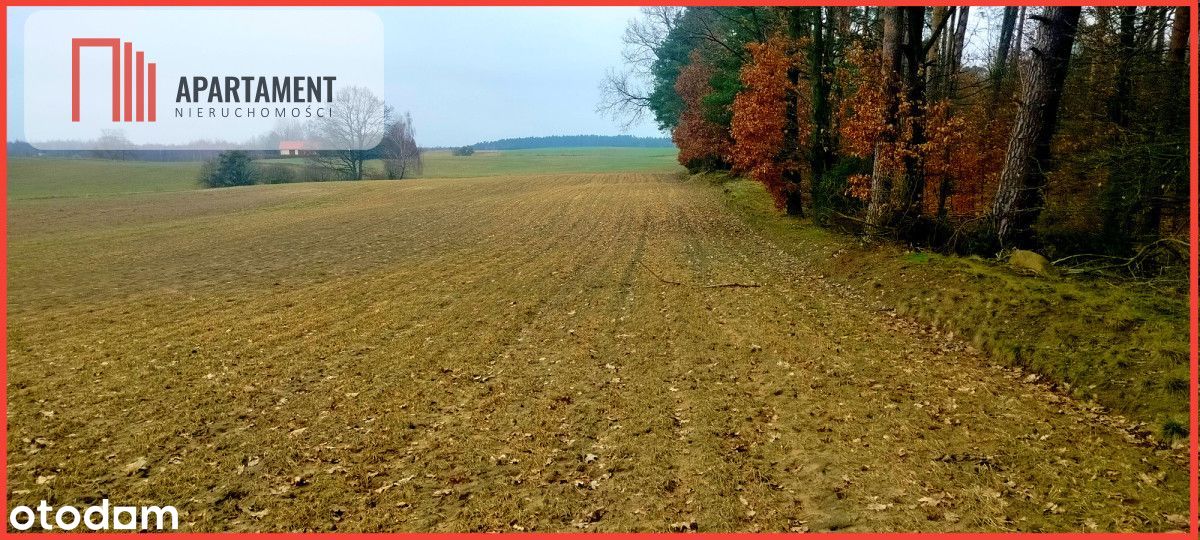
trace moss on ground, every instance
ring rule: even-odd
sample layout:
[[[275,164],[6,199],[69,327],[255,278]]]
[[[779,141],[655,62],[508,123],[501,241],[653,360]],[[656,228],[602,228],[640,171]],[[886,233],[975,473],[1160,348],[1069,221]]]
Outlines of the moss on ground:
[[[772,207],[769,195],[755,182],[712,175],[701,178],[722,186],[727,204],[757,229],[787,250],[824,251],[823,256],[802,258],[828,278],[859,288],[866,296],[928,324],[961,335],[998,362],[1031,370],[1031,377],[1046,377],[1077,398],[1090,399],[1142,423],[1157,435],[1169,439],[1186,435],[1188,400],[1188,306],[1186,296],[1131,283],[1118,283],[1097,279],[1033,277],[1019,274],[998,261],[911,251],[897,245],[872,243],[820,228],[807,221],[783,215]]]

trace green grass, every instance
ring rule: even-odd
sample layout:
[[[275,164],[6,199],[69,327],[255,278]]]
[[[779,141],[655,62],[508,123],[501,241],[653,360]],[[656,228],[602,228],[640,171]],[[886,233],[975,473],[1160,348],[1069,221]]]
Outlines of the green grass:
[[[599,147],[595,148],[552,148],[500,151],[481,151],[469,156],[453,156],[447,149],[423,152],[423,172],[419,178],[463,178],[510,175],[575,173],[636,172],[674,172],[682,170],[676,160],[677,150],[673,148],[618,148]],[[262,161],[268,163],[302,166],[306,163],[305,158],[282,158]],[[376,159],[367,163],[368,174],[381,175],[383,170],[382,163]]]
[[[1188,305],[1186,296],[1131,283],[1113,283],[1104,280],[1031,277],[1017,274],[1006,265],[976,257],[960,257],[909,251],[893,245],[862,242],[775,212],[768,194],[758,183],[713,176],[725,189],[727,203],[748,222],[790,250],[804,252],[816,271],[861,293],[867,301],[875,301],[937,328],[964,337],[997,362],[1022,368],[1080,398],[1091,400],[1147,424],[1154,433],[1168,439],[1180,436],[1180,426],[1186,426],[1188,407]]]
[[[464,177],[529,174],[629,172],[670,172],[682,170],[676,160],[677,150],[673,148],[552,148],[526,150],[478,152],[470,156],[453,156],[447,151],[432,151],[424,154],[424,178]]]
[[[136,193],[181,191],[199,188],[197,180],[201,162],[157,162],[54,158],[10,158],[8,173],[8,195],[11,200],[69,197],[107,196]],[[458,157],[450,155],[449,151],[429,151],[424,154],[424,178],[462,178],[511,175],[622,172],[673,172],[683,170],[676,162],[676,150],[671,148],[549,148],[545,149],[480,152],[474,155]],[[306,162],[303,158],[260,160],[265,163],[301,166]],[[382,164],[376,160],[367,164],[368,174],[382,175]]]
[[[71,197],[107,196],[136,193],[182,191],[198,188],[197,178],[200,162],[166,162],[120,161],[96,159],[30,158],[10,158],[7,173],[8,198],[12,200]]]

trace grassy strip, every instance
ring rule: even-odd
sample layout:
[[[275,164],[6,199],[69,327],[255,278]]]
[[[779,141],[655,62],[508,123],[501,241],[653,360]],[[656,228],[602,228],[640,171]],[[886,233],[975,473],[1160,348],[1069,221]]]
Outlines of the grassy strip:
[[[1032,377],[1047,377],[1078,398],[1089,399],[1137,420],[1169,441],[1185,435],[1189,393],[1187,298],[1132,284],[1116,284],[1103,280],[1071,278],[1043,278],[1020,275],[1003,264],[976,257],[962,257],[907,251],[900,246],[868,243],[781,214],[773,208],[770,197],[758,183],[711,174],[703,179],[722,185],[727,205],[763,234],[777,242],[783,249],[802,254],[802,260],[827,278],[856,287],[869,298],[942,329],[964,336],[997,361],[1030,370]]]
[[[9,198],[15,200],[85,197],[105,197],[135,193],[183,191],[201,189],[198,178],[202,162],[153,162],[129,160],[82,159],[53,157],[17,157],[9,160],[7,186]],[[513,175],[624,172],[672,172],[682,170],[677,163],[675,148],[548,148],[526,150],[477,152],[474,156],[452,157],[448,151],[428,151],[423,154],[424,168],[421,178],[459,178]],[[309,165],[306,158],[274,158],[258,160],[261,165],[289,167],[298,174]],[[383,164],[379,159],[366,162],[368,176],[378,178],[383,176]]]
[[[181,191],[199,189],[198,178],[201,162],[154,162],[123,160],[13,157],[8,161],[7,180],[8,197],[13,200],[84,197],[104,197],[136,193]]]
[[[671,172],[682,170],[676,160],[677,150],[673,148],[621,148],[583,147],[579,148],[552,148],[497,151],[480,151],[470,156],[453,156],[448,150],[430,150],[422,153],[423,171],[413,178],[467,178],[497,176],[543,174],[631,172]],[[263,164],[292,166],[298,170],[308,164],[305,158],[260,159]],[[381,178],[385,172],[382,160],[368,160],[365,165],[368,176]]]

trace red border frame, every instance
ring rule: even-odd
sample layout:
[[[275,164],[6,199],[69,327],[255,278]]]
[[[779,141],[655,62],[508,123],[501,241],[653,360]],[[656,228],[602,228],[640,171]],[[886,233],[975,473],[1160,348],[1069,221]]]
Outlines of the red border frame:
[[[926,0],[918,3],[930,6],[1076,5],[1099,6],[1190,6],[1190,139],[1191,143],[1190,164],[1190,407],[1189,432],[1190,538],[1200,537],[1200,418],[1200,366],[1198,362],[1200,349],[1200,258],[1197,253],[1200,242],[1200,167],[1198,153],[1200,146],[1200,127],[1196,111],[1200,96],[1198,25],[1200,6],[1192,0],[1152,0],[1145,2],[1098,0],[1086,3],[1057,0],[968,1]],[[440,6],[568,6],[719,5],[820,5],[824,6],[901,5],[914,3],[895,0],[856,1],[850,0],[825,0],[821,2],[744,0],[642,0],[467,0],[458,2],[429,0],[356,0],[343,4],[328,0],[64,0],[43,3],[33,0],[0,0],[0,31],[4,38],[0,67],[5,76],[0,82],[0,99],[5,103],[0,112],[0,134],[7,143],[8,7],[160,6],[387,7]],[[1176,538],[1176,533],[838,533],[839,537],[870,539],[932,537],[948,540],[982,540],[1019,537],[1098,539],[1144,539]],[[5,368],[0,374],[0,409],[7,410],[7,218],[0,222],[0,271],[4,274],[0,290],[6,300],[0,307],[0,342]],[[365,539],[380,536],[375,534],[342,533],[232,533],[232,537],[278,540],[300,536],[311,538],[333,535],[343,538]],[[627,540],[634,537],[668,536],[673,533],[504,533],[508,536],[537,538],[549,535],[583,535],[596,540]],[[0,424],[0,455],[5,471],[0,477],[0,498],[4,503],[4,533],[7,537],[7,416],[5,421]],[[465,540],[479,537],[479,533],[394,533],[407,538],[429,540]],[[795,536],[784,533],[701,533],[706,537],[719,539],[782,538]],[[0,165],[4,189],[0,191],[0,205],[7,217],[7,149],[6,145],[0,152]],[[230,537],[227,533],[184,533],[171,533],[188,538]],[[108,538],[143,538],[139,533],[99,533]],[[58,538],[69,533],[29,533],[21,536],[37,538]]]

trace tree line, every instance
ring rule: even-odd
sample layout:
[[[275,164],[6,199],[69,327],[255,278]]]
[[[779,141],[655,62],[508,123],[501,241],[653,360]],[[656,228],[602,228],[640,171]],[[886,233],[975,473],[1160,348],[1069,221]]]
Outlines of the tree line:
[[[548,136],[509,138],[480,142],[470,146],[476,150],[511,150],[545,148],[604,147],[668,148],[674,147],[672,140],[665,137],[643,137],[627,135],[608,136],[604,135],[559,135],[557,136]]]
[[[242,151],[226,151],[206,161],[201,169],[200,183],[208,187],[223,187],[264,183],[280,183],[321,180],[362,180],[366,178],[399,179],[419,175],[422,168],[421,148],[416,143],[412,117],[409,113],[398,114],[380,98],[366,88],[350,86],[339,91],[335,102],[342,113],[305,124],[280,125],[271,136],[280,140],[319,141],[337,150],[320,150],[306,151],[303,166],[253,160],[252,154]],[[382,165],[382,176],[370,173],[367,162],[378,160]]]
[[[631,126],[649,114],[662,130],[670,130],[682,164],[694,171],[728,170],[763,183],[781,210],[816,221],[956,252],[992,254],[1010,248],[1038,249],[1056,256],[1085,252],[1117,257],[1186,233],[1188,202],[1188,71],[1189,9],[1185,7],[673,7],[647,7],[624,33],[626,67],[605,75],[601,108]]]
[[[341,113],[305,122],[279,122],[273,129],[240,146],[254,149],[207,150],[205,140],[192,143],[200,148],[135,145],[119,130],[106,130],[80,150],[39,150],[22,141],[8,141],[9,155],[72,157],[123,160],[174,161],[204,161],[198,181],[206,187],[224,187],[268,183],[329,180],[400,179],[420,175],[423,165],[422,150],[417,143],[411,113],[398,114],[378,96],[365,87],[350,86],[340,89],[333,101]],[[282,141],[290,141],[313,150],[301,150],[303,164],[271,162],[270,158],[279,158]],[[381,171],[367,170],[370,161],[379,161]],[[72,144],[83,144],[77,141],[66,141]]]

